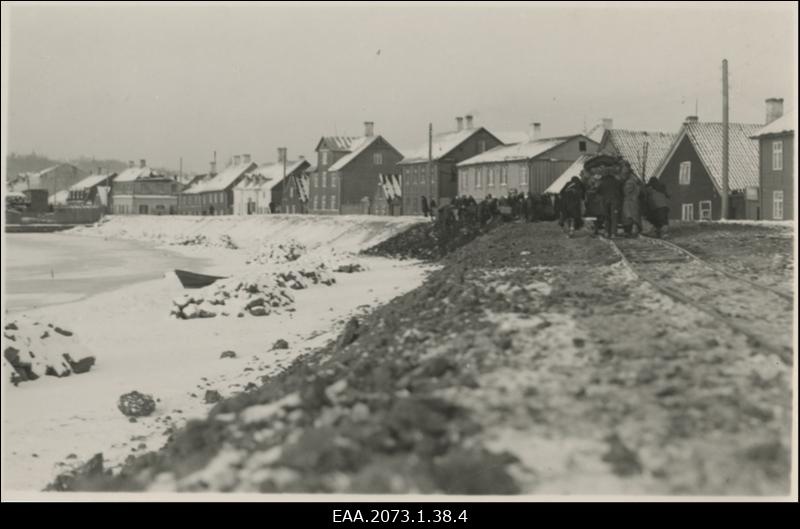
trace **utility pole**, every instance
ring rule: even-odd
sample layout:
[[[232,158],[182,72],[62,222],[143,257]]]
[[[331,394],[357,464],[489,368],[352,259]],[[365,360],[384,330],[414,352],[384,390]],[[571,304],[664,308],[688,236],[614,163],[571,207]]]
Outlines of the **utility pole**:
[[[179,162],[179,181],[182,182],[183,180],[183,172],[182,168],[183,164],[183,161],[182,157],[180,157]]]
[[[287,199],[286,170],[287,147],[282,147],[281,150],[282,172],[283,175],[282,180],[282,185],[281,208],[282,212],[286,214],[287,204]]]
[[[728,219],[729,211],[729,111],[728,88],[728,63],[727,59],[723,59],[722,64],[722,99],[723,103],[722,114],[722,184],[721,211],[721,219]]]
[[[429,123],[428,162],[427,166],[428,194],[429,205],[433,199],[432,192],[432,142],[433,130],[432,123]]]

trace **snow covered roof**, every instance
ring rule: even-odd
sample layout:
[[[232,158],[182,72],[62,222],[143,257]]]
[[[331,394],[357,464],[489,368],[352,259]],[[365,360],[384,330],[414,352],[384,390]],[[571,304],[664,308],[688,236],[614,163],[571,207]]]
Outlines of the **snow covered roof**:
[[[211,178],[198,182],[183,192],[185,194],[197,194],[207,192],[211,192],[222,191],[234,184],[246,173],[251,171],[258,166],[255,162],[249,162],[229,166],[219,173]]]
[[[142,178],[147,178],[158,174],[149,167],[129,167],[120,173],[115,180],[117,182],[130,182],[138,180]]]
[[[508,145],[518,143],[523,143],[531,140],[531,138],[528,132],[522,131],[500,131],[498,132],[494,132],[494,136],[498,138],[502,143]]]
[[[595,142],[599,144],[602,140],[607,129],[604,126],[602,122],[597,124],[593,127],[587,132],[585,134],[588,138]]]
[[[363,139],[363,137],[337,136],[324,136],[318,145],[317,151],[321,147],[336,151],[349,151],[353,149],[353,144],[358,141]]]
[[[70,187],[70,190],[77,190],[88,189],[100,184],[114,175],[113,173],[111,174],[99,174],[91,175]]]
[[[485,163],[492,163],[519,160],[529,160],[535,158],[548,151],[580,135],[574,135],[561,137],[538,139],[516,144],[499,146],[461,162],[458,166],[467,166]]]
[[[483,127],[469,129],[464,129],[460,131],[452,131],[434,135],[432,139],[432,160],[437,160],[446,155],[480,130],[487,130]],[[428,141],[417,149],[410,150],[407,155],[399,164],[417,163],[427,161],[429,157],[429,150]]]
[[[589,159],[590,155],[582,155],[557,178],[544,192],[544,194],[556,194],[560,193],[564,186],[575,176],[579,176],[583,168],[585,161]]]
[[[737,190],[759,186],[759,155],[757,142],[750,138],[755,135],[764,127],[760,124],[729,123],[729,190]],[[668,155],[664,159],[654,174],[659,178],[662,172],[684,138],[688,138],[700,159],[718,190],[722,188],[722,123],[697,122],[693,123],[685,123],[673,144]]]
[[[279,162],[273,162],[259,166],[247,173],[243,179],[236,185],[236,189],[249,189],[270,190],[283,181],[283,164]],[[310,164],[305,160],[298,160],[296,161],[288,161],[286,165],[286,175],[288,176],[299,169],[303,169]]]
[[[660,165],[668,155],[678,134],[653,131],[639,131],[620,129],[604,129],[601,150],[609,143],[617,153],[629,162],[635,174],[644,180],[655,174]],[[647,153],[646,165],[643,169],[643,147],[646,142],[648,146]]]
[[[350,153],[342,157],[329,167],[328,171],[336,171],[340,170],[352,161],[356,157],[360,154],[379,138],[381,136],[374,136],[366,137],[354,138],[350,145]]]
[[[794,124],[794,115],[790,113],[782,116],[782,117],[775,120],[765,126],[754,135],[753,138],[774,134],[779,134],[791,132],[795,131]]]

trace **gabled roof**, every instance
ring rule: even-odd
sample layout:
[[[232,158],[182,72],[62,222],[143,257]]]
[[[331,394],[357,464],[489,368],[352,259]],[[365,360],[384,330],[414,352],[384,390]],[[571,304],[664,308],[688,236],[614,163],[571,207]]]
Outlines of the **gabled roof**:
[[[763,127],[754,135],[750,137],[757,138],[763,136],[775,134],[781,134],[795,131],[794,119],[794,115],[790,113],[791,114],[786,114]]]
[[[353,149],[353,143],[363,139],[363,137],[339,136],[323,136],[321,139],[316,148],[317,151],[324,147],[333,151],[349,151]]]
[[[212,192],[223,191],[232,185],[236,184],[243,175],[257,167],[256,162],[249,162],[229,166],[213,177],[197,183],[184,191],[183,194],[197,194],[207,192]]]
[[[340,170],[352,161],[357,156],[360,154],[376,141],[381,136],[373,136],[369,137],[362,137],[354,139],[351,143],[351,148],[349,153],[338,160],[327,169],[330,171],[336,171]]]
[[[635,174],[644,180],[655,174],[657,169],[669,153],[678,134],[652,131],[639,131],[620,129],[605,129],[601,144],[601,151],[609,144],[613,147],[615,153],[621,156],[630,163]],[[643,170],[644,161],[643,156],[645,142],[648,146],[647,151],[646,165]]]
[[[606,130],[610,130],[605,128],[602,122],[597,124],[593,127],[587,132],[584,134],[590,139],[598,144],[601,143],[604,137]]]
[[[445,156],[471,137],[480,131],[485,131],[500,141],[502,141],[483,127],[468,129],[463,129],[459,131],[452,131],[434,135],[432,139],[432,160],[437,160]],[[407,156],[398,164],[407,164],[425,162],[429,160],[429,146],[427,141],[425,144],[415,149],[408,151]]]
[[[458,166],[467,166],[485,163],[492,163],[523,160],[531,160],[540,156],[556,147],[576,138],[581,137],[589,139],[582,135],[573,135],[561,137],[546,138],[510,145],[502,145],[475,156],[459,163]]]
[[[91,175],[84,179],[78,182],[69,188],[70,191],[80,190],[84,189],[88,189],[100,184],[104,181],[117,175],[114,173],[110,174],[99,174]]]
[[[695,122],[697,123],[684,123],[668,154],[653,175],[660,178],[663,171],[669,161],[674,155],[678,147],[686,137],[690,141],[716,188],[721,191],[722,185],[722,123]],[[756,124],[729,123],[729,190],[737,190],[759,186],[759,155],[757,143],[751,139],[764,125]]]
[[[236,185],[236,189],[249,189],[270,190],[283,181],[283,164],[279,162],[271,162],[273,163],[264,164],[247,173],[243,179]],[[288,161],[286,165],[286,175],[288,176],[298,170],[302,170],[311,164],[306,160],[298,160],[296,161]]]
[[[145,178],[156,176],[161,176],[149,167],[129,167],[123,171],[116,177],[115,182],[130,182]]]
[[[544,192],[544,194],[556,194],[560,193],[564,186],[575,176],[580,176],[580,174],[583,169],[584,164],[590,157],[590,155],[581,155],[578,159],[559,176]]]

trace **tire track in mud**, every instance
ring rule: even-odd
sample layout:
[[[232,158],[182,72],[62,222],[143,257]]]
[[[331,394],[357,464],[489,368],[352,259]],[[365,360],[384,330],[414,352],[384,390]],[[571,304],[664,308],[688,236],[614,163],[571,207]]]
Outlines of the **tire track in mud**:
[[[718,268],[679,246],[661,240],[648,238],[618,239],[608,242],[629,269],[638,277],[672,298],[710,315],[728,327],[746,336],[754,348],[763,348],[776,355],[786,366],[791,366],[793,357],[792,342],[792,298],[772,289]]]

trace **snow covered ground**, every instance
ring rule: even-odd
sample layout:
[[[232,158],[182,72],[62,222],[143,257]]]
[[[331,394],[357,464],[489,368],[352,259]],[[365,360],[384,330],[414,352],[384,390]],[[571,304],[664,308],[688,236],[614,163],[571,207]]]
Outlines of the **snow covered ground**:
[[[350,315],[361,313],[419,285],[428,269],[415,262],[398,262],[381,258],[357,257],[367,270],[355,273],[335,273],[336,282],[333,286],[317,285],[293,292],[295,310],[257,317],[178,320],[170,316],[171,300],[185,292],[173,274],[94,294],[86,299],[25,311],[27,316],[68,326],[98,360],[90,372],[65,378],[47,377],[13,387],[4,380],[3,463],[4,490],[39,490],[71,464],[85,460],[100,451],[110,466],[122,463],[128,455],[160,447],[174,428],[190,417],[203,417],[211,405],[204,402],[206,390],[216,390],[226,397],[288,366],[295,358],[335,337]],[[201,231],[209,237],[228,234],[240,249],[198,246],[172,246],[168,248],[195,259],[196,271],[219,271],[231,275],[271,266],[245,263],[265,244],[275,244],[295,239],[314,248],[310,251],[329,256],[331,248],[356,252],[413,223],[407,219],[349,219],[345,217],[277,217],[240,219],[227,217],[205,218],[116,218],[94,229],[82,229],[80,234],[106,238],[116,237],[160,243]],[[119,396],[134,389],[159,399],[154,415],[131,422],[116,407]],[[114,248],[113,241],[99,239],[93,254],[102,256],[104,247]],[[287,340],[290,348],[272,350],[272,344],[279,339]],[[224,351],[235,351],[235,358],[219,358]],[[80,239],[75,234],[56,235]]]

